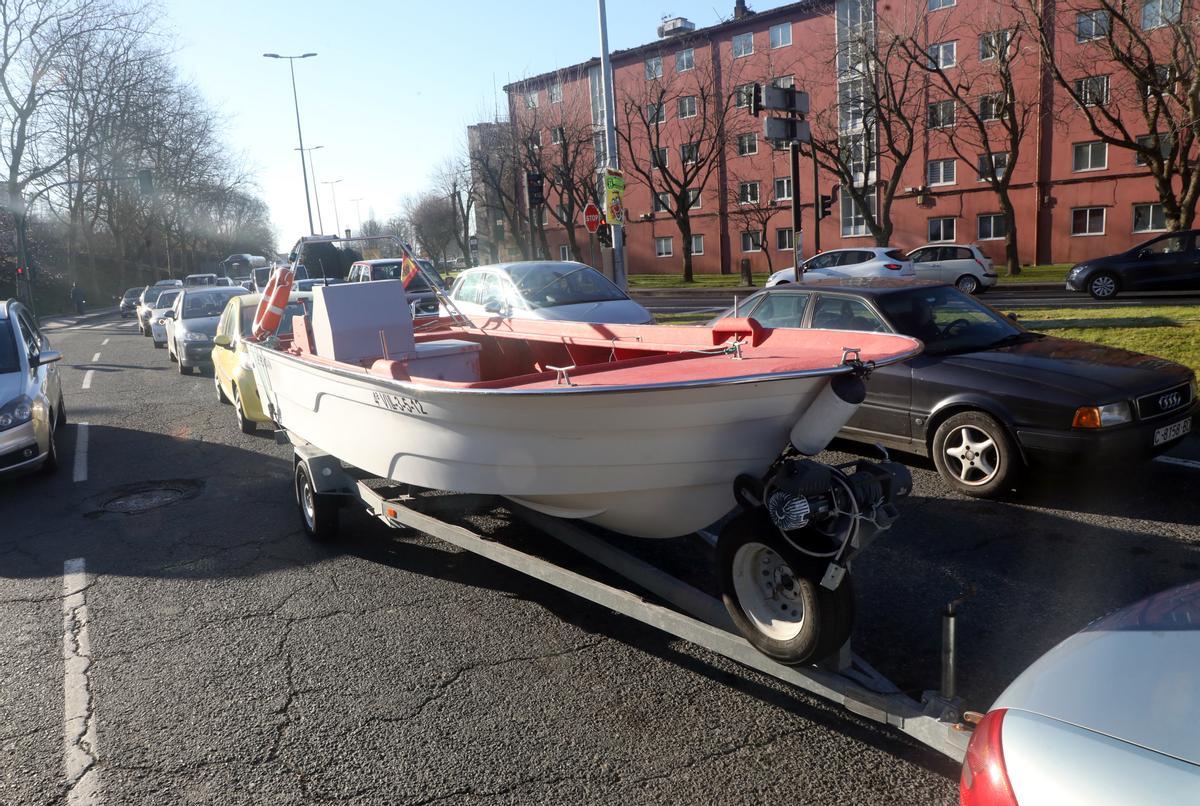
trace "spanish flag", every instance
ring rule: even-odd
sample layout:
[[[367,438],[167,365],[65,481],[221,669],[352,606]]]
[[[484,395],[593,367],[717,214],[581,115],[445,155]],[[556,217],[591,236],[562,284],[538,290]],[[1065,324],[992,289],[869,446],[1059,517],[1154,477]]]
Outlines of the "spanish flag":
[[[406,255],[402,261],[402,266],[401,279],[406,289],[411,279],[419,273],[419,268],[410,256]]]

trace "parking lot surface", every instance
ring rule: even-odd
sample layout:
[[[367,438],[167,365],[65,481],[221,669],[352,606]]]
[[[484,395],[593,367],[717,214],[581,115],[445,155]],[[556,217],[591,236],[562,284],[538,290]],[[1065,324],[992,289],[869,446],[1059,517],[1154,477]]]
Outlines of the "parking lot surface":
[[[262,429],[257,437],[239,433],[231,407],[218,404],[210,375],[184,376],[125,319],[101,317],[49,329],[61,363],[70,424],[61,436],[59,473],[0,482],[0,702],[0,803],[274,803],[595,802],[940,804],[957,802],[957,765],[904,737],[737,665],[418,533],[394,530],[347,510],[339,542],[313,545],[300,530],[291,490],[291,454]],[[858,620],[854,640],[858,652],[913,695],[937,685],[941,608],[959,595],[960,691],[969,707],[984,711],[1009,680],[1055,643],[1114,607],[1200,576],[1200,510],[1195,503],[1200,453],[1194,440],[1163,461],[1096,474],[1072,473],[1040,478],[1017,498],[982,503],[949,493],[927,463],[913,459],[915,486],[898,522],[857,563]],[[537,550],[538,539],[500,507],[460,514],[474,528]],[[710,585],[700,556],[692,582]]]

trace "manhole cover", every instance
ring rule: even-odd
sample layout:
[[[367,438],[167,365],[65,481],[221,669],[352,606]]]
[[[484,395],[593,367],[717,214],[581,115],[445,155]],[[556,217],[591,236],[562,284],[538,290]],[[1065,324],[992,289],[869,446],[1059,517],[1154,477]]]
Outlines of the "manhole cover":
[[[187,493],[183,490],[171,488],[154,489],[117,497],[105,502],[102,508],[107,511],[129,514],[134,514],[170,504],[185,497]]]
[[[198,495],[205,485],[202,481],[189,479],[175,479],[131,484],[110,490],[106,494],[93,499],[98,505],[96,509],[85,513],[85,517],[95,518],[107,513],[134,515],[171,505]]]

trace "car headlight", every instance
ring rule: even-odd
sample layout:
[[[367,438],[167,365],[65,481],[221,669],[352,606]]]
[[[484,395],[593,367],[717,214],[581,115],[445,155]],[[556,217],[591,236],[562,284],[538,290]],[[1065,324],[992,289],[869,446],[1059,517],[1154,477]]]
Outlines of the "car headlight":
[[[198,332],[186,332],[183,336],[185,341],[201,342],[208,341],[209,337],[207,334]]]
[[[0,430],[8,429],[32,420],[32,400],[27,396],[23,395],[12,400],[0,407]]]
[[[1077,277],[1091,268],[1088,264],[1080,264],[1071,269],[1068,274],[1069,277]]]
[[[1076,428],[1095,429],[1108,427],[1132,421],[1132,411],[1129,403],[1123,401],[1101,406],[1090,406],[1080,407],[1075,413],[1072,425]]]

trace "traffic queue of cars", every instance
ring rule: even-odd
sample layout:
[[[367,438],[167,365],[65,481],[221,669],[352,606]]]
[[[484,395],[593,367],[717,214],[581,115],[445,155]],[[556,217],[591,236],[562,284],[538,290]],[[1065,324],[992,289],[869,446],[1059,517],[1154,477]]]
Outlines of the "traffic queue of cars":
[[[908,253],[890,247],[866,247],[835,249],[821,252],[800,265],[798,274],[794,266],[773,273],[765,284],[768,288],[783,284],[855,277],[875,277],[912,278],[951,283],[967,294],[983,293],[998,281],[993,262],[974,244],[939,243],[923,246]]]

